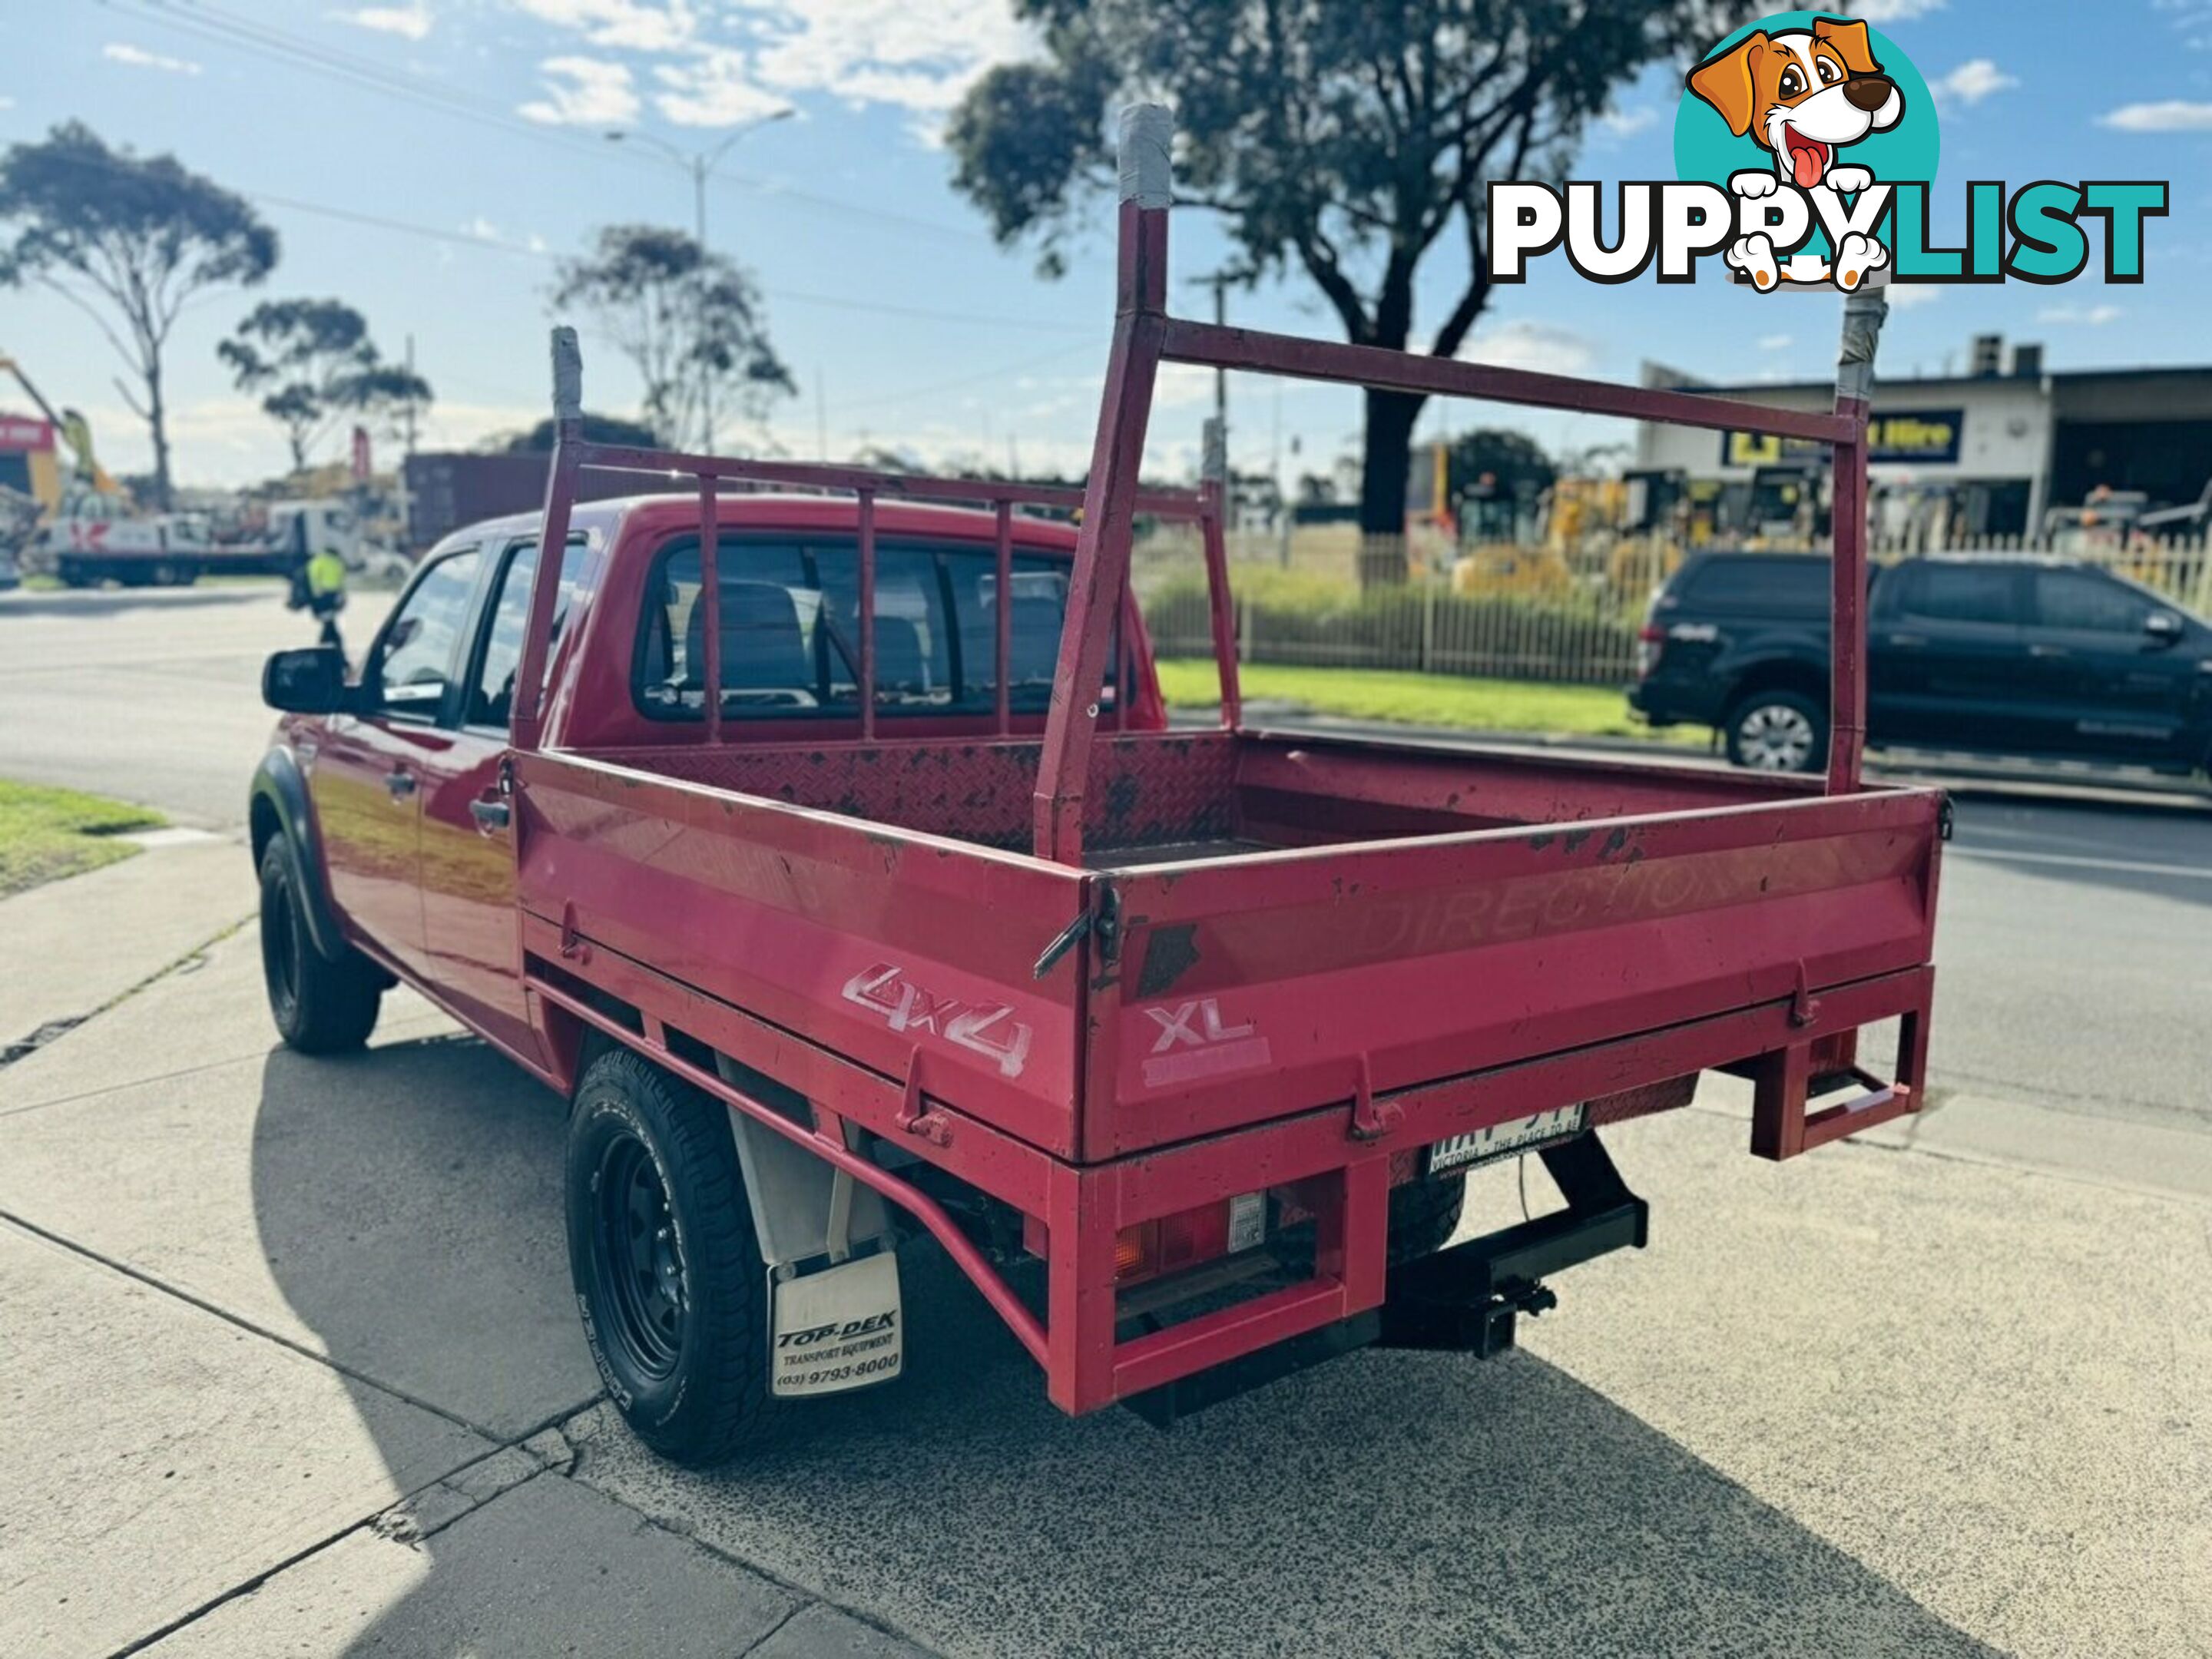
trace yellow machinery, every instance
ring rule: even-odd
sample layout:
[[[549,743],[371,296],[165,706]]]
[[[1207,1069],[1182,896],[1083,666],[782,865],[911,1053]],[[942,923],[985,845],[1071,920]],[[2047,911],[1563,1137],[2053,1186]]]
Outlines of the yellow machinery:
[[[75,484],[101,495],[120,495],[119,488],[96,459],[88,422],[75,409],[57,412],[16,359],[0,354],[0,369],[11,374],[70,452],[72,464],[69,477],[58,476],[51,452],[30,453],[30,492],[51,514],[58,511]]]

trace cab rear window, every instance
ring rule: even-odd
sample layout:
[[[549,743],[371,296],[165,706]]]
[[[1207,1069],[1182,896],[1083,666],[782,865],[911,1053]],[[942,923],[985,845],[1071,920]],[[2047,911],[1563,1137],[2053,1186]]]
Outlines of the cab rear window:
[[[1830,607],[1831,562],[1824,556],[1795,556],[1713,559],[1692,569],[1681,598],[1686,604],[1699,611],[1759,615],[1824,617]]]
[[[1068,595],[1069,560],[1018,552],[1003,595],[992,548],[883,538],[878,543],[874,599],[876,704],[879,714],[990,714],[997,705],[996,628],[1001,604],[1010,611],[1009,704],[1013,713],[1042,713],[1048,704]],[[851,536],[723,537],[715,548],[720,613],[720,691],[724,718],[781,719],[853,713],[858,707],[860,639],[857,544]],[[672,542],[658,554],[649,575],[633,664],[633,694],[639,710],[653,719],[701,719],[704,710],[706,656],[698,543],[696,537]]]

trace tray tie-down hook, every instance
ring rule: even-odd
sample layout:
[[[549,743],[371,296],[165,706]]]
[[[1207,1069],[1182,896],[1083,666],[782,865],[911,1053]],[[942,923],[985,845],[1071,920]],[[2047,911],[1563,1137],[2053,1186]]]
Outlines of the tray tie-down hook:
[[[1352,1110],[1349,1131],[1352,1139],[1368,1142],[1382,1138],[1397,1127],[1404,1114],[1397,1102],[1376,1099],[1372,1088],[1370,1066],[1367,1054],[1364,1051],[1358,1056]]]
[[[918,1045],[912,1053],[907,1072],[902,1103],[895,1119],[896,1125],[902,1132],[915,1134],[939,1147],[948,1146],[952,1137],[951,1121],[942,1111],[925,1109],[922,1083],[922,1052]]]

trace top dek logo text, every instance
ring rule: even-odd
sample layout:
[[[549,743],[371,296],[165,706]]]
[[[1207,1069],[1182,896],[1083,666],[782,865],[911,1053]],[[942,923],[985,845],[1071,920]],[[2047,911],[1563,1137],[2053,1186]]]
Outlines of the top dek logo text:
[[[1608,216],[1599,183],[1493,182],[1488,188],[1490,277],[1499,283],[1524,282],[1529,260],[1560,249],[1579,275],[1607,284],[1633,280],[1656,263],[1661,283],[1694,282],[1698,260],[1718,253],[1735,280],[1763,293],[1790,288],[1852,291],[1870,280],[1924,283],[2069,282],[2091,268],[2092,244],[2083,220],[2101,220],[2104,281],[2139,283],[2143,275],[2145,222],[2167,213],[2169,183],[2142,180],[1966,184],[1963,246],[1934,246],[1928,216],[1938,146],[1935,104],[1923,79],[1891,41],[1860,21],[1785,12],[1729,37],[1689,73],[1674,128],[1678,180],[1620,183]]]

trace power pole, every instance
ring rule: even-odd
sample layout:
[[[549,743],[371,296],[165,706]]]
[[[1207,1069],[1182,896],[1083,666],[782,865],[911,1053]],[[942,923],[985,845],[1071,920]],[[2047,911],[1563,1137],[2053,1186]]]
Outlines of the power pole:
[[[411,395],[403,407],[403,459],[397,471],[397,504],[403,550],[412,539],[411,506],[408,489],[407,467],[416,451],[417,405]],[[405,337],[405,366],[411,378],[416,362],[414,337],[410,331]]]
[[[761,127],[789,118],[797,112],[787,106],[739,127],[710,149],[690,154],[652,135],[617,129],[605,132],[608,142],[641,142],[662,153],[690,173],[694,184],[696,240],[702,258],[708,254],[707,183],[713,171],[741,138]],[[712,380],[702,374],[700,393],[703,452],[711,453],[714,446],[714,413]]]
[[[1225,267],[1207,276],[1190,279],[1193,285],[1212,289],[1214,320],[1217,325],[1225,325],[1225,291],[1230,285],[1245,279],[1245,273],[1233,267]],[[1221,422],[1224,435],[1226,431],[1226,377],[1224,369],[1217,368],[1215,374],[1215,416]]]
[[[411,396],[404,406],[404,455],[410,459],[415,453],[416,440],[416,405]],[[411,332],[405,337],[405,367],[411,378],[415,369],[415,340]]]

